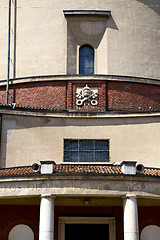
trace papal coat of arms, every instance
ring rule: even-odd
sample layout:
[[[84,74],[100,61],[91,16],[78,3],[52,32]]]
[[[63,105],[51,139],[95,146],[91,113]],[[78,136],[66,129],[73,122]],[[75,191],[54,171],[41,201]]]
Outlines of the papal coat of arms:
[[[77,87],[76,90],[76,105],[79,106],[88,105],[97,106],[98,104],[98,88],[90,88],[87,84],[84,88],[80,87]]]

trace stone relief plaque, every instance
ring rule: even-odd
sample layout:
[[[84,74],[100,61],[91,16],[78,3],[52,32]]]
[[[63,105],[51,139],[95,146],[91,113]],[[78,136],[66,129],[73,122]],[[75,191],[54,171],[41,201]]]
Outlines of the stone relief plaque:
[[[98,104],[98,88],[90,88],[87,84],[86,86],[82,88],[83,87],[77,87],[76,90],[76,105],[79,106],[87,106],[85,105],[97,106]]]

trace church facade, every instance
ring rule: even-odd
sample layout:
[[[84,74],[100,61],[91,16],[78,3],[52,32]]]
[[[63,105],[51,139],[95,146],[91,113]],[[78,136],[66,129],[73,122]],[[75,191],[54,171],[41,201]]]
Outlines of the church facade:
[[[84,1],[38,0],[34,1],[22,0],[7,1],[1,0],[0,12],[3,20],[0,23],[0,42],[1,48],[0,61],[1,65],[0,78],[0,117],[1,121],[0,162],[0,240],[85,240],[89,239],[120,240],[158,240],[160,235],[160,165],[159,161],[160,151],[160,47],[159,43],[160,17],[160,7],[158,0]]]

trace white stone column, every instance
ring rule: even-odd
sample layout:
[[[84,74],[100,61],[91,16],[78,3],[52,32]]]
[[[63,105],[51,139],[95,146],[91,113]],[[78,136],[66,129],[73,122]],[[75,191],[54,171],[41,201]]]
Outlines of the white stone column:
[[[137,203],[137,199],[136,195],[126,195],[123,200],[123,204],[124,218],[124,240],[139,240],[139,235],[138,218],[138,212]]]
[[[40,216],[39,233],[39,240],[53,240],[54,238],[54,197],[50,195],[43,195],[41,196],[40,211]]]

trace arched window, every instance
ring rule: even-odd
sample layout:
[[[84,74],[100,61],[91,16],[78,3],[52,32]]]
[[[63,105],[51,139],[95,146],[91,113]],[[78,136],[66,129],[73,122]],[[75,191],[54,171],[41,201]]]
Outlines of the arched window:
[[[87,45],[83,45],[85,46],[80,47],[79,52],[79,74],[94,74],[94,52],[93,48]]]
[[[9,234],[9,238],[7,239],[12,240],[34,240],[34,234],[32,230],[29,226],[23,224],[19,224],[12,228]]]
[[[141,233],[140,240],[159,240],[160,238],[160,227],[155,225],[149,225],[147,226],[143,229]]]

